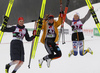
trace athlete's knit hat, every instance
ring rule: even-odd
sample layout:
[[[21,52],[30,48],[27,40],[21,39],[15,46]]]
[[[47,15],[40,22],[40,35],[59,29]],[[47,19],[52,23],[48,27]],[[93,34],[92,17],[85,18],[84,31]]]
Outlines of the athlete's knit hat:
[[[75,14],[74,12],[74,15],[78,15],[80,19],[80,14],[76,12]]]
[[[48,20],[53,19],[54,19],[54,16],[53,15],[49,15]]]
[[[21,19],[22,20],[24,21],[24,18],[23,17],[19,17],[18,19],[18,23]]]

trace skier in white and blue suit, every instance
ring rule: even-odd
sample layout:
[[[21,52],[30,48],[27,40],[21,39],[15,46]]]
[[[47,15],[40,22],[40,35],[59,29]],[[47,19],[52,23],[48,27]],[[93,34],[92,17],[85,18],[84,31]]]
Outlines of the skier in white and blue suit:
[[[89,48],[86,50],[84,50],[84,36],[82,28],[83,30],[83,24],[89,19],[91,15],[90,11],[88,11],[88,12],[84,18],[80,19],[80,17],[79,13],[75,13],[73,19],[73,20],[68,19],[68,18],[67,16],[65,22],[69,25],[71,26],[72,30],[72,39],[73,47],[73,51],[72,49],[68,55],[69,57],[73,54],[75,56],[77,56],[78,52],[78,48],[79,46],[79,51],[81,56],[83,56],[88,52],[92,54],[93,54],[93,51]]]

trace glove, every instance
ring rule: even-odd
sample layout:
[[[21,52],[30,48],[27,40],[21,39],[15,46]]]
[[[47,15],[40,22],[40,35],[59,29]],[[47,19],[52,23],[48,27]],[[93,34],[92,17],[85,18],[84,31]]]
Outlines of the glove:
[[[46,14],[45,16],[45,20],[48,20],[49,14]]]
[[[0,29],[3,33],[4,31],[7,27],[3,28]]]
[[[73,31],[75,28],[75,26],[71,26],[72,28]]]
[[[61,25],[61,27],[64,27],[64,25]]]
[[[35,38],[34,34],[32,37],[31,35],[32,40],[35,39]]]
[[[35,37],[36,33],[36,30],[33,30],[33,34]]]
[[[93,5],[92,8],[93,9],[94,9]]]
[[[0,29],[0,31],[4,32],[4,30]]]
[[[64,11],[60,11],[60,13],[64,14]]]
[[[60,13],[60,17],[63,17],[64,13],[63,11],[61,12]]]

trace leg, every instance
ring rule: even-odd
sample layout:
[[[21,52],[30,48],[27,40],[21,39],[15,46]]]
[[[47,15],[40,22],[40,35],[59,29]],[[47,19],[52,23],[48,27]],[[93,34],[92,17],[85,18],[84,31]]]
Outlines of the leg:
[[[50,40],[46,40],[45,43],[45,47],[49,55],[45,55],[47,56],[43,57],[43,60],[52,59],[52,58],[54,55],[53,49],[51,43],[47,41],[49,41]],[[52,41],[51,40],[51,42],[52,42]]]
[[[53,40],[52,43],[50,43],[52,47],[51,51],[52,53],[47,56],[51,59],[47,59],[46,62],[47,60],[47,66],[50,67],[50,64],[51,60],[56,59],[60,57],[61,57],[62,53],[61,55],[61,50],[60,49],[56,44]]]
[[[72,49],[68,55],[69,57],[73,54],[75,56],[77,56],[78,52],[78,41],[73,41],[73,46],[72,44],[73,48],[73,51]]]
[[[54,54],[54,57],[53,55],[51,59],[56,59],[61,57],[62,55],[60,48],[59,49],[58,44],[57,46],[55,42],[54,41],[51,45],[53,49],[53,51],[57,54]]]
[[[20,63],[18,62],[20,61],[16,60],[9,63],[10,66],[16,64]]]
[[[73,55],[76,56],[77,56],[78,52],[78,41],[73,41]]]
[[[85,55],[87,52],[87,50],[84,50],[84,41],[79,41],[79,51],[81,56]]]
[[[11,66],[20,62],[17,60],[15,61],[13,61],[6,65],[5,70],[6,73],[10,72],[9,71],[10,66]]]
[[[14,69],[12,73],[16,73],[17,70],[22,66],[23,62],[24,61],[19,61],[15,68]]]
[[[86,54],[88,52],[92,54],[93,54],[93,51],[89,48],[86,50],[84,50],[84,41],[79,41],[79,45],[80,55],[82,56]]]
[[[37,61],[39,61],[39,66],[41,69],[43,61],[46,60],[44,61],[50,60],[51,61],[52,54],[54,54],[53,51],[53,50],[50,43],[48,41],[52,42],[50,41],[52,40],[47,40],[46,38],[45,43],[45,47],[49,55],[47,55],[41,59]]]
[[[56,59],[60,57],[61,57],[62,53],[61,55],[61,50],[60,49],[56,44],[54,41],[54,39],[50,39],[46,40],[48,42],[46,43],[45,44],[46,50],[48,51],[49,55],[45,56],[44,58],[47,62],[47,66],[50,67],[50,63],[52,59]],[[51,46],[52,47],[49,46],[50,44]],[[55,53],[56,53],[56,54],[55,55]]]

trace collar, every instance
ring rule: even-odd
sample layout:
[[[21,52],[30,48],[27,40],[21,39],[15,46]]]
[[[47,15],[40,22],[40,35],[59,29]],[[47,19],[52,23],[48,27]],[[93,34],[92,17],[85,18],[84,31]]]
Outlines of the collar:
[[[73,22],[77,22],[81,20],[80,19],[76,20],[75,21],[73,17]]]
[[[49,26],[53,26],[54,22],[52,23],[48,23]]]
[[[23,26],[25,25],[21,26],[17,24],[17,27],[21,29],[25,28],[25,26]]]

